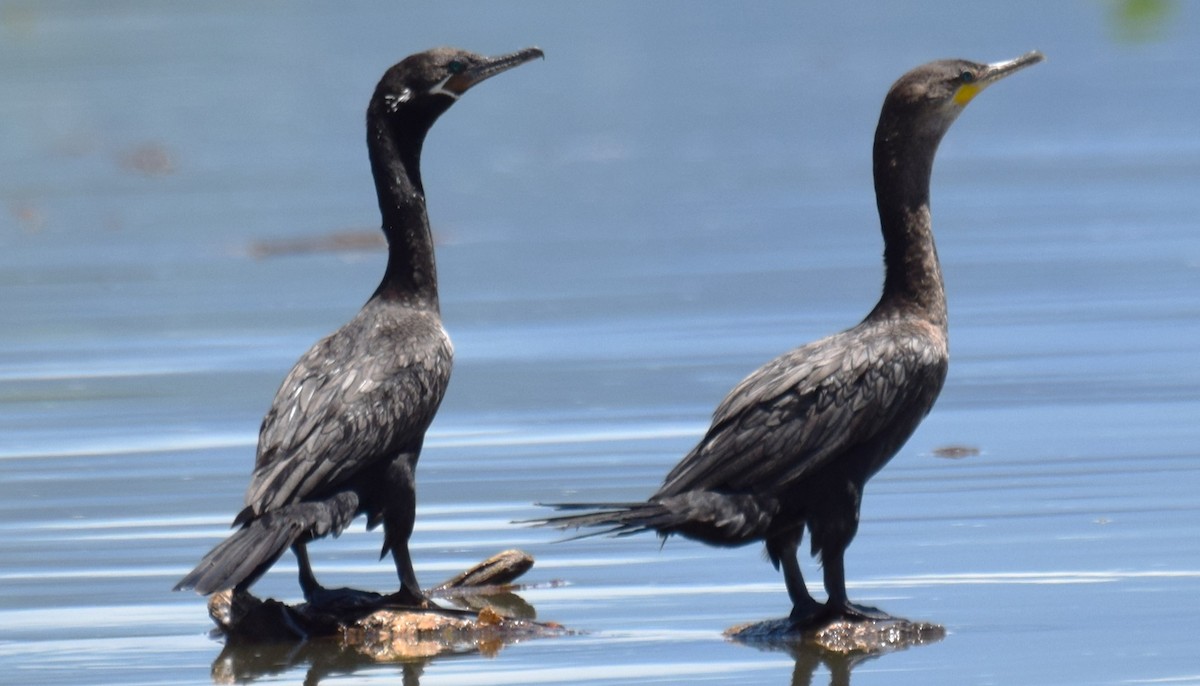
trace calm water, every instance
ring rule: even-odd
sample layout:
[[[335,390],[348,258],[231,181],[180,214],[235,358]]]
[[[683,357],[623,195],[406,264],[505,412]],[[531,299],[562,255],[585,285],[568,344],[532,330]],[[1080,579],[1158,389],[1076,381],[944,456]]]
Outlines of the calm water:
[[[522,547],[539,560],[527,581],[570,583],[524,594],[541,616],[591,633],[506,647],[497,657],[466,656],[417,666],[328,664],[319,655],[277,655],[250,669],[265,681],[349,683],[496,684],[555,683],[814,683],[895,684],[1200,684],[1194,619],[1200,608],[1200,78],[1200,7],[1184,2],[924,3],[878,13],[799,4],[287,4],[0,1],[0,680],[9,683],[209,683],[225,664],[200,598],[168,589],[228,529],[249,473],[258,422],[284,373],[310,343],[348,319],[376,285],[384,257],[374,250],[254,257],[261,246],[378,226],[361,125],[366,101],[381,71],[407,53],[444,42],[494,54],[537,43],[548,57],[478,88],[437,124],[426,147],[425,176],[439,249],[445,319],[458,349],[455,377],[420,464],[420,519],[413,542],[419,573],[429,585],[504,547]],[[852,596],[897,614],[946,624],[945,641],[850,666],[725,642],[723,628],[786,613],[782,581],[753,547],[727,551],[649,537],[553,544],[557,534],[508,524],[539,515],[535,501],[643,498],[699,435],[714,404],[746,373],[786,348],[857,322],[877,296],[880,246],[871,193],[869,143],[883,92],[905,69],[937,56],[1007,59],[1037,47],[1049,60],[980,96],[945,139],[935,173],[933,202],[951,304],[953,364],[940,404],[897,459],[872,482],[848,565]],[[325,582],[388,589],[396,583],[390,563],[374,561],[380,538],[361,527],[312,551]],[[297,597],[290,557],[256,587],[266,595]],[[952,461],[933,454],[951,444],[978,448],[980,455]]]

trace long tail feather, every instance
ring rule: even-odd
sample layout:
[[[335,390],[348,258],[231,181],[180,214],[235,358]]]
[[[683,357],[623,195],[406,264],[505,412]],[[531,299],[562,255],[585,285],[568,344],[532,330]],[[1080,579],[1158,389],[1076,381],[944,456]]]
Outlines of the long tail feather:
[[[205,595],[227,589],[248,587],[272,566],[284,552],[300,539],[309,540],[332,534],[338,536],[355,516],[359,500],[353,492],[345,492],[325,501],[298,503],[281,508],[249,521],[241,528],[211,550],[190,573],[175,586],[173,590],[193,589]]]
[[[661,537],[676,533],[715,544],[734,545],[762,538],[779,508],[776,501],[738,494],[726,494],[699,491],[638,503],[564,503],[543,505],[559,511],[587,510],[583,513],[558,515],[520,523],[564,529],[603,527],[600,531],[585,533],[572,538],[585,538],[598,535],[625,536],[655,530]]]

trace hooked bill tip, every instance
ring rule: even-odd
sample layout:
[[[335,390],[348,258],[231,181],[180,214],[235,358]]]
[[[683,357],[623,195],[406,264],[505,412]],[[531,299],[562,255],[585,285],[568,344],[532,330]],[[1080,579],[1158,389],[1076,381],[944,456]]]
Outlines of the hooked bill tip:
[[[994,71],[1003,74],[1007,74],[1022,68],[1042,62],[1045,58],[1044,54],[1037,50],[1032,50],[1014,59],[990,65]]]
[[[1011,60],[989,64],[981,79],[980,88],[1027,67],[1040,62],[1044,60],[1044,56],[1040,51],[1034,50]]]
[[[1030,65],[1045,61],[1045,56],[1040,50],[1031,50],[1015,60],[1022,63],[1025,65]]]

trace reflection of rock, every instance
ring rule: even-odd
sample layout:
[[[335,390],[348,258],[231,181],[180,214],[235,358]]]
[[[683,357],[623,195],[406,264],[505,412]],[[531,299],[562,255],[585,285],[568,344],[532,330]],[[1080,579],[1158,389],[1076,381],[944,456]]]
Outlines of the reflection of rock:
[[[526,601],[518,595],[510,590],[512,586],[497,588],[493,587],[482,593],[457,593],[449,594],[435,590],[430,592],[431,597],[438,598],[444,598],[459,608],[476,612],[489,608],[505,617],[531,620],[536,619],[536,610]]]
[[[213,666],[213,678],[220,683],[231,683],[280,672],[297,665],[309,664],[309,679],[383,662],[404,662],[406,683],[419,677],[420,670],[409,669],[409,663],[420,662],[439,655],[473,653],[495,655],[505,644],[530,638],[568,634],[559,624],[533,622],[534,610],[512,592],[518,588],[509,583],[533,566],[532,558],[519,551],[505,551],[439,586],[430,594],[481,609],[475,611],[395,605],[387,596],[348,589],[333,590],[320,603],[289,605],[271,599],[261,600],[247,593],[221,592],[210,597],[209,613],[226,640],[226,647]],[[519,607],[517,617],[507,612],[509,606]]]
[[[939,641],[945,636],[945,628],[934,624],[897,619],[852,622],[845,620],[837,620],[823,626],[800,628],[787,618],[737,626],[726,630],[725,635],[733,640],[764,650],[788,652],[796,661],[791,686],[810,686],[817,668],[823,666],[830,671],[830,686],[849,686],[851,670],[862,663],[890,652]]]

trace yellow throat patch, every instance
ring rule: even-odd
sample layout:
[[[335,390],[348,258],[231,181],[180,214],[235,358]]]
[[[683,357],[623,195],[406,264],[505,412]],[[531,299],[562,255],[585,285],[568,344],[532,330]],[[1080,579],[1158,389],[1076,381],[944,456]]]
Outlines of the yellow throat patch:
[[[953,97],[954,102],[960,106],[964,106],[972,100],[982,89],[978,83],[969,83],[960,85]]]

